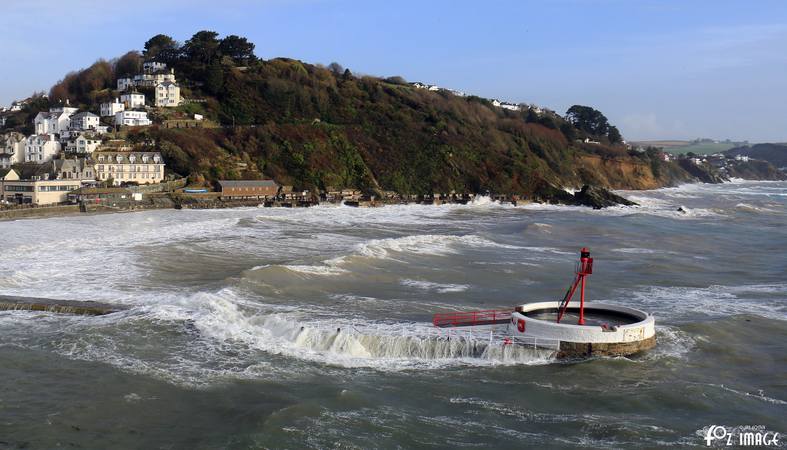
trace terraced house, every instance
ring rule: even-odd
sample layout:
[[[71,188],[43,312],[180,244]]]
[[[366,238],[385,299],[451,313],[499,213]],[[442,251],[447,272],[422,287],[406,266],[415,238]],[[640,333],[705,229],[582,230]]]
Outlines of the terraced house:
[[[93,159],[95,166],[96,180],[101,181],[112,180],[114,185],[119,185],[123,183],[153,184],[162,182],[164,178],[164,162],[159,152],[106,152],[98,151],[93,153]]]

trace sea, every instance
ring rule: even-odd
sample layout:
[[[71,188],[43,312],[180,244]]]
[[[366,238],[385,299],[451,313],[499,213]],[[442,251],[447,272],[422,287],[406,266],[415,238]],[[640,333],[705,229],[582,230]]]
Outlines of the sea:
[[[649,191],[620,191],[640,206],[602,209],[533,204],[515,207],[480,198],[467,205],[409,205],[380,207],[247,208],[216,210],[163,210],[0,222],[0,294],[72,300],[92,300],[118,305],[120,312],[94,317],[20,311],[0,311],[0,449],[140,449],[607,448],[705,448],[709,427],[753,427],[782,435],[776,447],[786,448],[787,425],[787,182],[736,181],[723,184],[691,184]],[[524,345],[505,345],[503,324],[494,333],[438,329],[432,325],[433,313],[509,308],[527,302],[561,299],[570,283],[581,247],[587,247],[596,263],[587,283],[587,300],[630,306],[655,315],[657,347],[640,355],[559,361],[552,350]]]

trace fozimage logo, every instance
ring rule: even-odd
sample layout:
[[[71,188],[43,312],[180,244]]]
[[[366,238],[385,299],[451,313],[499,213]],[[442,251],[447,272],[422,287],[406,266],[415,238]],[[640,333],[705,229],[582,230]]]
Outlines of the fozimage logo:
[[[779,446],[779,432],[768,431],[764,426],[737,426],[729,429],[724,426],[714,425],[710,425],[704,432],[704,438],[706,446]]]

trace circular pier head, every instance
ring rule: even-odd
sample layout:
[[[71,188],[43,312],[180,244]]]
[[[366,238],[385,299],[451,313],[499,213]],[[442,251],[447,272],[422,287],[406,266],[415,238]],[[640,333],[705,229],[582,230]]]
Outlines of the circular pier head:
[[[511,319],[515,335],[560,341],[559,357],[614,356],[626,356],[655,347],[655,320],[651,314],[635,309],[622,306],[588,302],[584,307],[584,325],[578,325],[579,302],[570,302],[560,324],[556,321],[560,302],[551,301],[526,304],[516,307]]]

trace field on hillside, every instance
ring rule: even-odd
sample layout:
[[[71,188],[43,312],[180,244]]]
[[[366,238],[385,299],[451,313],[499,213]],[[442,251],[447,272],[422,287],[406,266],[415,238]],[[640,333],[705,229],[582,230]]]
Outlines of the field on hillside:
[[[698,154],[711,154],[726,151],[739,145],[732,142],[721,142],[717,143],[709,142],[693,143],[689,141],[675,140],[661,140],[659,141],[648,141],[632,142],[632,144],[645,147],[649,146],[660,147],[666,152],[673,154],[684,154],[691,152]]]
[[[677,147],[665,148],[666,151],[673,154],[684,154],[690,152],[697,154],[711,154],[725,151],[730,149],[736,147],[736,144],[731,142],[722,142],[718,143],[703,143],[691,144]]]

